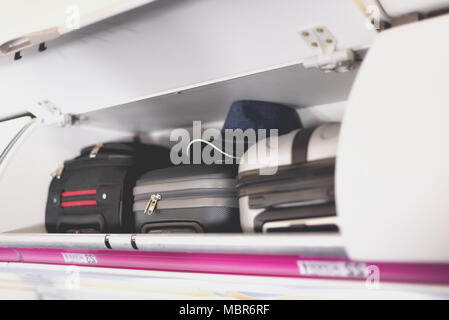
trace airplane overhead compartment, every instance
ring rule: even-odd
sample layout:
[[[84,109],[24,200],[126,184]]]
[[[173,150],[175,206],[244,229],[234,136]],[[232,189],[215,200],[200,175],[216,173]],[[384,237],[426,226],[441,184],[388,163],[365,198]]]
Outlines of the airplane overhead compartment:
[[[308,45],[302,38],[300,31],[316,26],[325,26],[334,36],[338,44],[338,49],[361,49],[369,47],[377,35],[377,30],[367,27],[365,15],[353,1],[343,0],[304,1],[284,0],[281,6],[277,0],[227,0],[172,0],[168,1],[155,1],[144,6],[69,33],[46,43],[46,50],[40,52],[35,46],[21,51],[21,59],[17,60],[11,55],[0,57],[0,88],[9,88],[1,92],[3,102],[9,106],[10,112],[17,112],[42,100],[48,100],[64,112],[80,113],[123,104],[139,98],[169,91],[173,89],[259,71],[301,62],[320,53],[318,49]],[[2,39],[11,39],[0,33]]]
[[[4,108],[0,108],[0,143],[8,146],[0,168],[0,269],[16,264],[23,269],[29,264],[59,265],[104,268],[98,274],[114,273],[118,270],[176,272],[178,276],[219,274],[223,279],[231,274],[253,279],[257,276],[278,284],[290,277],[299,288],[333,295],[322,285],[336,284],[349,290],[363,289],[364,294],[388,298],[386,291],[372,290],[367,280],[382,281],[382,289],[391,288],[390,295],[396,299],[398,292],[413,296],[449,297],[448,215],[449,201],[444,191],[449,188],[449,154],[447,150],[449,131],[447,127],[448,47],[440,37],[449,26],[449,15],[401,26],[390,21],[416,10],[426,13],[442,7],[444,1],[427,1],[428,6],[418,6],[423,1],[353,0],[209,0],[109,1],[112,7],[104,7],[106,1],[74,1],[93,14],[81,21],[80,30],[68,30],[59,13],[70,1],[43,0],[41,7],[28,6],[26,10],[40,12],[54,2],[54,20],[39,18],[35,24],[24,24],[25,15],[15,22],[1,19],[3,12],[0,4],[0,23],[6,23],[0,34],[0,94]],[[337,160],[336,191],[338,232],[258,233],[142,234],[140,228],[91,234],[47,233],[45,214],[48,201],[59,207],[58,198],[96,194],[104,200],[113,198],[91,187],[59,190],[55,196],[48,192],[52,174],[59,180],[66,160],[75,158],[83,147],[93,145],[88,161],[96,157],[100,146],[108,142],[140,139],[145,143],[173,145],[168,136],[177,128],[193,131],[193,122],[202,122],[202,129],[221,128],[231,103],[244,99],[276,102],[296,109],[305,128],[344,119]],[[382,26],[374,28],[370,9],[382,10]],[[31,111],[32,122],[25,134],[15,134],[29,117]],[[290,210],[297,204],[293,202],[279,207]],[[150,194],[148,205],[157,205]],[[219,282],[215,281],[209,286],[215,290]],[[442,192],[434,192],[435,184]]]

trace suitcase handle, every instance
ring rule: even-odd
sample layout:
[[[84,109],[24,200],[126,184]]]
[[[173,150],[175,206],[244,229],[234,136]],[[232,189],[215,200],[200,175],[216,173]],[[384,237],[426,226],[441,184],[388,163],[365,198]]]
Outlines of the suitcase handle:
[[[77,231],[76,233],[100,233],[104,231],[105,227],[105,221],[103,216],[99,214],[93,214],[91,215],[66,215],[61,217],[58,221],[56,226],[56,230],[60,232]]]
[[[198,223],[194,222],[163,222],[161,223],[149,223],[144,225],[141,230],[141,233],[204,233],[203,229]]]

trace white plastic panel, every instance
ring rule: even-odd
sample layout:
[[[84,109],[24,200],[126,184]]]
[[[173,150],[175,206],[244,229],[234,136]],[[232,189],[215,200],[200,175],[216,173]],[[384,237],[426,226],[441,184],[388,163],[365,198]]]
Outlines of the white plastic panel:
[[[27,46],[31,45],[35,45],[42,41],[53,39],[61,35],[78,29],[95,22],[105,19],[114,15],[137,7],[155,0],[152,0],[79,0],[41,0],[37,1],[21,0],[3,0],[0,4],[0,54],[14,54],[15,50],[6,44],[21,43]]]
[[[337,206],[342,232],[350,257],[354,259],[382,261],[392,261],[449,262],[449,199],[448,195],[449,185],[449,72],[449,41],[444,32],[449,29],[449,15],[383,31],[370,50],[360,70],[345,111],[337,160],[336,185]]]
[[[397,17],[411,13],[418,12],[423,14],[434,11],[444,9],[449,9],[449,0],[406,0],[408,1],[400,0],[379,0],[383,8],[390,17]]]
[[[125,103],[138,98],[185,86],[295,62],[319,53],[318,49],[309,47],[302,39],[298,31],[311,26],[324,25],[330,30],[338,42],[338,48],[358,48],[370,46],[377,33],[366,26],[364,15],[351,0],[283,0],[282,4],[277,0],[165,0],[155,2],[70,33],[47,43],[48,50],[38,53],[35,47],[24,50],[22,59],[15,61],[9,56],[0,59],[0,86],[2,101],[10,113],[24,109],[40,100],[48,100],[66,112],[79,113]]]
[[[224,120],[232,103],[241,99],[249,99],[275,102],[285,104],[295,108],[323,105],[347,100],[351,88],[358,70],[342,73],[324,73],[315,69],[304,69],[300,63],[288,66],[235,78],[186,88],[180,88],[168,93],[145,97],[129,103],[92,112],[86,114],[87,124],[119,130],[142,132],[146,132],[163,129],[192,126],[192,121],[212,122]],[[313,113],[303,111],[306,122]],[[332,107],[321,109],[321,114],[326,114],[326,110],[332,112]]]

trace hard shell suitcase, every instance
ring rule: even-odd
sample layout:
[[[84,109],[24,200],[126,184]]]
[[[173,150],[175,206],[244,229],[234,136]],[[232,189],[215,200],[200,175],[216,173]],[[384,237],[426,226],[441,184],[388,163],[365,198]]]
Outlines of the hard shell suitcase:
[[[248,160],[251,149],[247,151],[241,161],[239,169],[238,184],[241,226],[245,232],[258,232],[336,230],[336,213],[334,201],[334,176],[336,151],[340,125],[335,123],[330,123],[314,128],[300,129],[279,137],[277,152],[266,154],[254,153],[262,157],[256,162]],[[256,148],[263,143],[272,143],[268,137],[267,141],[261,141],[252,148]]]
[[[216,233],[227,232],[241,232],[240,226],[237,193],[235,186],[236,182],[237,167],[233,165],[183,165],[175,167],[151,171],[142,176],[138,181],[134,189],[134,204],[133,209],[135,217],[135,232],[140,233],[195,233],[212,232]]]
[[[72,160],[66,161],[55,173],[50,185],[46,210],[46,228],[49,233],[110,233],[130,232],[132,228],[132,189],[138,176],[150,168],[157,168],[169,166],[169,149],[157,146],[147,146],[133,141],[133,143],[110,143],[100,144],[82,149],[79,156]]]

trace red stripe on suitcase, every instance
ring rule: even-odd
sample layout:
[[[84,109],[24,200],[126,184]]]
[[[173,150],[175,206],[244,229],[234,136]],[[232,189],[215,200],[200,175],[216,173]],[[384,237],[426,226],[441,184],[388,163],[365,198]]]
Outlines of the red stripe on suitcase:
[[[70,191],[61,193],[61,197],[69,197],[74,196],[89,195],[96,194],[97,190],[93,189],[89,189],[91,190],[86,190]]]
[[[81,201],[73,201],[61,202],[61,206],[64,207],[82,206],[97,205],[97,201],[95,200],[83,200]]]

